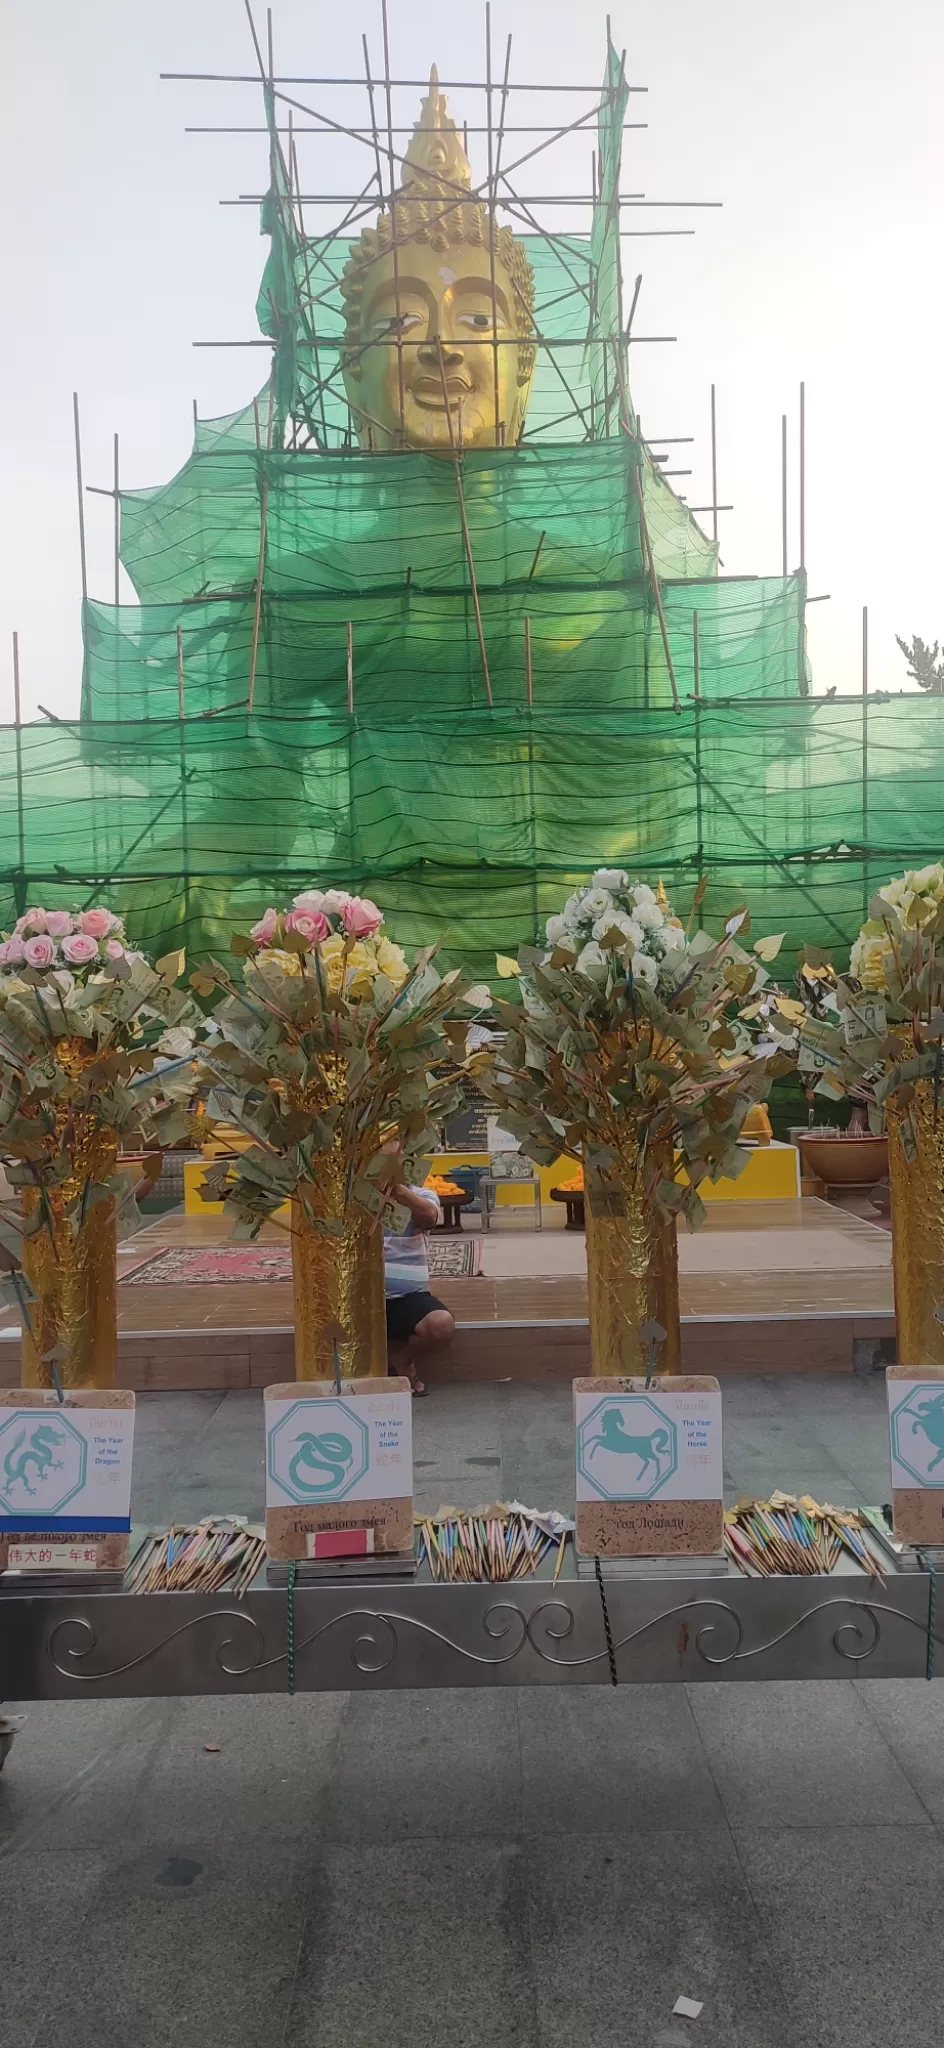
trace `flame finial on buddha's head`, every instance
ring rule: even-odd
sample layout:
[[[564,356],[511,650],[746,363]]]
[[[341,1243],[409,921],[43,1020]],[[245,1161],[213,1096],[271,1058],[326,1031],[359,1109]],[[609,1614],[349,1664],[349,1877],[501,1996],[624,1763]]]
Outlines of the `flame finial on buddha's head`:
[[[374,448],[515,445],[521,433],[534,363],[534,278],[525,250],[507,227],[493,227],[489,210],[473,190],[471,168],[433,67],[429,89],[403,161],[401,187],[353,247],[341,281],[346,313],[344,382],[361,443]]]

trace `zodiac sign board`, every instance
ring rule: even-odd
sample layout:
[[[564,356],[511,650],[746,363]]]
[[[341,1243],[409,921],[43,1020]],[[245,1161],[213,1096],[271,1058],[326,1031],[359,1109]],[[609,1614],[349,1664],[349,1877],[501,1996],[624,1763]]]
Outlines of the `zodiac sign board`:
[[[905,1542],[936,1545],[944,1543],[944,1370],[900,1366],[890,1369],[887,1375],[894,1530],[897,1537]]]
[[[280,1558],[305,1557],[307,1535],[322,1529],[373,1529],[375,1550],[405,1549],[412,1545],[412,1417],[409,1381],[370,1379],[344,1382],[340,1396],[330,1381],[266,1389],[266,1526],[269,1555]]]
[[[654,1381],[648,1389],[642,1380],[590,1378],[574,1382],[576,1453],[577,1549],[602,1555],[658,1554],[670,1551],[692,1551],[705,1556],[720,1546],[722,1493],[721,1392],[715,1379],[676,1377]]]
[[[40,1390],[17,1390],[0,1397],[0,1533],[121,1532],[129,1532],[134,1419],[134,1395],[99,1393],[69,1396],[63,1406]]]

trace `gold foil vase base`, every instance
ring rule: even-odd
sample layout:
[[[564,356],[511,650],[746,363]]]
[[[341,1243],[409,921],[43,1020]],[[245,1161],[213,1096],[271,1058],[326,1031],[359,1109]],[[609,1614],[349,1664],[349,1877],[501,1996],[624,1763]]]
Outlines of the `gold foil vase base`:
[[[73,1232],[64,1209],[80,1193],[87,1177],[85,1173],[45,1193],[54,1233],[44,1226],[23,1242],[23,1271],[34,1297],[24,1314],[21,1350],[21,1383],[28,1387],[53,1387],[52,1353],[63,1388],[114,1388],[117,1382],[117,1228],[114,1198],[91,1206],[85,1223]],[[117,1142],[99,1141],[96,1159],[84,1162],[90,1179],[106,1179],[115,1171]],[[39,1190],[30,1188],[23,1190],[23,1216],[34,1216],[39,1206]]]
[[[646,1323],[658,1322],[667,1334],[656,1350],[655,1371],[661,1375],[678,1373],[681,1363],[676,1222],[664,1220],[645,1195],[642,1171],[636,1171],[634,1150],[621,1184],[624,1214],[594,1214],[589,1192],[586,1203],[586,1233],[591,1366],[593,1376],[637,1377],[646,1375],[652,1346],[639,1335]],[[669,1178],[672,1160],[667,1160],[660,1177]]]
[[[335,1370],[335,1346],[343,1379],[387,1375],[385,1295],[382,1228],[367,1213],[351,1203],[344,1207],[345,1162],[328,1158],[329,1171],[317,1185],[306,1189],[306,1199],[316,1213],[344,1226],[337,1234],[317,1229],[297,1199],[292,1202],[292,1248],[295,1322],[295,1367],[297,1380],[331,1380]]]
[[[944,1246],[944,1096],[935,1114],[933,1081],[917,1081],[906,1113],[891,1095],[886,1104],[898,1363],[917,1367],[944,1366]]]

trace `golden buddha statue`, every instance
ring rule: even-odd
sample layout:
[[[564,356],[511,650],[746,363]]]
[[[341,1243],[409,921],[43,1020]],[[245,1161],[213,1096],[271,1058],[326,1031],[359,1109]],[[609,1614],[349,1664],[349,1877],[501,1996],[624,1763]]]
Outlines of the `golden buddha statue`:
[[[472,192],[471,168],[432,67],[429,90],[404,161],[401,188],[353,247],[341,281],[346,313],[343,365],[345,388],[362,446],[378,449],[515,446],[522,431],[535,358],[533,335],[534,277],[523,247],[508,228],[495,226],[487,208]]]

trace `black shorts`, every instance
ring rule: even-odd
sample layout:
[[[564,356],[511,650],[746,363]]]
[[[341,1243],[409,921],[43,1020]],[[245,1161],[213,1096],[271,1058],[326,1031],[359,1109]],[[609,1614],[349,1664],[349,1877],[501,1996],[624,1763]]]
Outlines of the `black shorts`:
[[[405,1342],[411,1337],[420,1322],[430,1313],[444,1308],[444,1304],[431,1293],[424,1290],[386,1298],[386,1325],[388,1341]]]

